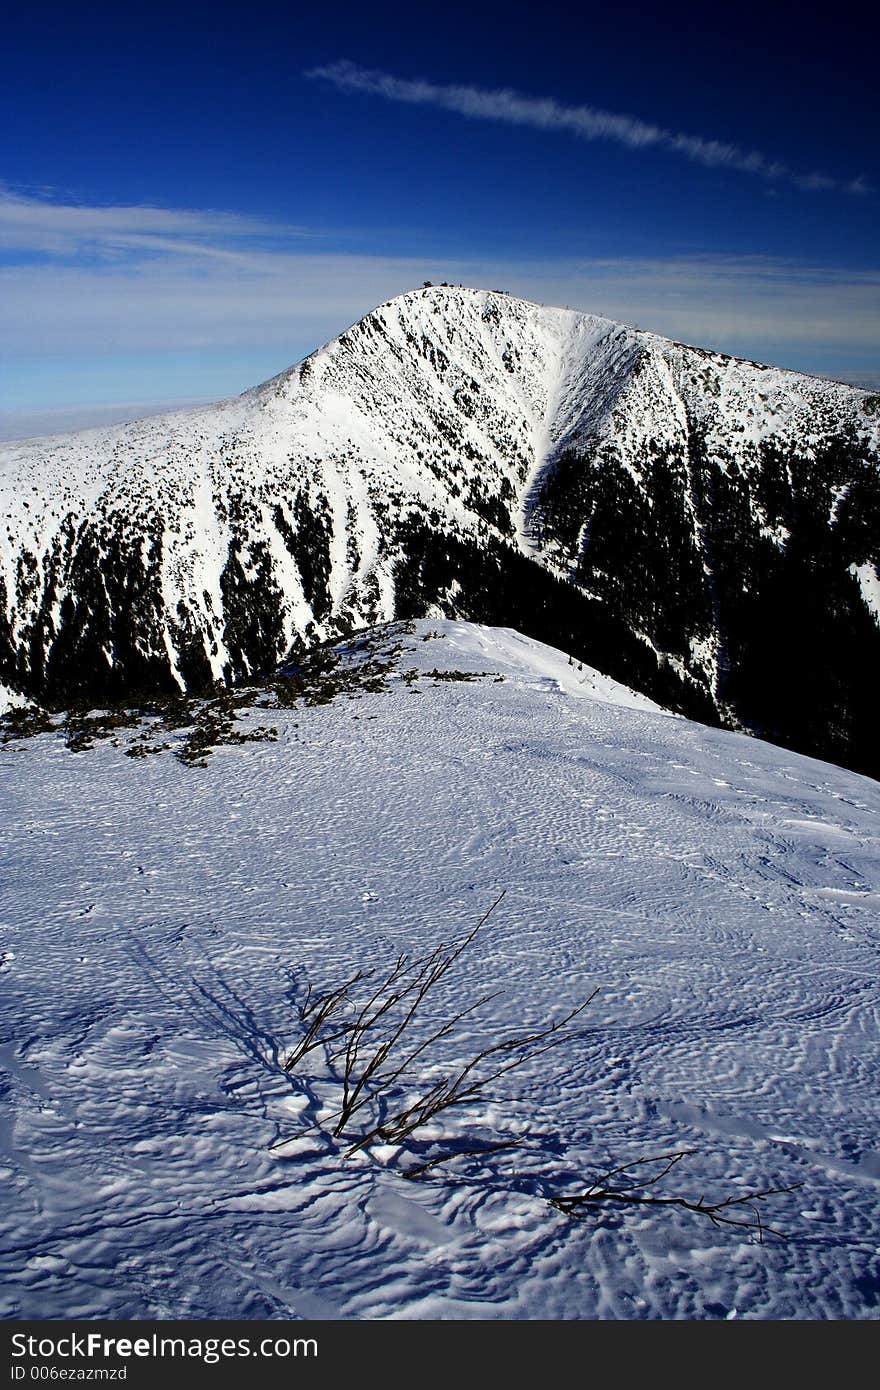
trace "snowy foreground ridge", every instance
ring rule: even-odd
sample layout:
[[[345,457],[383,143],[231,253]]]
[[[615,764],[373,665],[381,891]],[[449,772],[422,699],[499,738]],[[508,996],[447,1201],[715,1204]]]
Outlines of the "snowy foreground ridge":
[[[491,291],[433,286],[395,298],[277,378],[231,401],[113,427],[5,446],[0,456],[0,681],[11,690],[49,701],[102,700],[146,689],[196,688],[270,669],[295,646],[334,638],[379,621],[433,615],[512,626],[579,658],[689,716],[755,732],[799,749],[876,774],[872,689],[880,678],[880,470],[880,395],[671,342],[597,316],[541,306]]]
[[[177,758],[185,727],[147,738],[155,752],[126,756],[145,731],[134,725],[74,752],[60,730],[0,744],[4,828],[2,854],[2,1312],[5,1317],[536,1318],[875,1318],[880,1307],[877,1120],[880,863],[878,784],[849,771],[681,718],[517,632],[443,620],[385,627],[340,649],[332,701],[242,707],[238,728],[264,732],[259,741],[225,744],[189,767]],[[413,1154],[379,1142],[347,1159],[326,1133],[338,1087],[317,1051],[288,1073],[282,1065],[302,1035],[296,1003],[370,965],[387,971],[402,950],[418,956],[468,932],[503,889],[505,894],[474,946],[446,975],[419,1026],[423,1037],[481,995],[501,990],[425,1060],[426,1069],[471,1056],[492,1040],[558,1017],[597,990],[583,1020],[589,1031],[499,1082],[473,1105],[449,1112],[418,1138],[423,1148],[521,1140],[516,1147],[440,1166],[414,1182],[402,1175]],[[762,1205],[762,1220],[788,1235],[786,1244],[676,1209],[599,1207],[575,1222],[549,1204],[618,1165],[680,1149],[694,1150],[659,1190],[697,1198],[802,1184]],[[383,677],[358,689],[342,680],[370,661]]]

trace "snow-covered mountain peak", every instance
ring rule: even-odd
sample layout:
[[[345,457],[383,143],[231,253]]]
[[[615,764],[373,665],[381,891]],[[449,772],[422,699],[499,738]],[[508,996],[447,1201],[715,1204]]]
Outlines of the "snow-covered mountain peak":
[[[768,655],[754,646],[755,629],[790,623],[792,603],[801,604],[805,632],[830,623],[850,653],[880,641],[870,597],[876,585],[880,408],[868,393],[678,344],[600,317],[532,303],[492,290],[433,285],[391,299],[289,370],[234,400],[107,428],[0,449],[0,501],[7,523],[0,563],[0,682],[51,699],[120,692],[138,685],[195,686],[271,667],[291,649],[379,621],[431,611],[525,629],[658,700],[701,717],[739,723],[863,765],[856,675],[838,662],[845,691],[821,696],[807,730],[791,734],[789,716],[754,694]]]

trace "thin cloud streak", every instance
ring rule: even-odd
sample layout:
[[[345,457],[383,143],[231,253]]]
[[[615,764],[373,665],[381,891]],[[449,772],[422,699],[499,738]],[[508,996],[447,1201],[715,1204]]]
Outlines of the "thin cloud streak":
[[[695,257],[673,259],[565,260],[546,262],[254,251],[237,256],[234,266],[218,260],[194,264],[189,256],[146,257],[137,265],[32,265],[0,268],[0,353],[9,358],[61,354],[216,349],[281,349],[292,362],[383,301],[429,279],[480,286],[501,286],[522,297],[600,314],[699,345],[819,370],[833,357],[864,372],[876,370],[880,322],[880,273],[835,271],[783,259]]]
[[[46,436],[66,432],[129,422],[163,413],[176,411],[209,402],[205,400],[156,400],[141,402],[88,403],[52,407],[40,410],[0,410],[0,444]]]
[[[0,355],[7,360],[5,391],[10,406],[15,405],[15,380],[44,378],[45,372],[15,366],[17,361],[123,355],[131,358],[130,399],[140,390],[136,353],[277,353],[282,363],[295,361],[380,303],[427,280],[506,288],[514,294],[546,304],[575,307],[707,347],[815,371],[875,374],[880,336],[880,272],[844,271],[785,258],[701,256],[532,260],[481,256],[348,254],[337,248],[320,250],[308,232],[230,213],[145,207],[79,207],[19,196],[0,185],[0,245],[12,246],[14,263],[0,264]],[[176,380],[164,390],[194,392]]]
[[[552,99],[529,97],[510,89],[490,90],[464,85],[442,85],[420,80],[405,80],[377,70],[365,69],[346,59],[305,72],[306,78],[328,82],[340,91],[365,93],[401,103],[436,107],[472,118],[553,131],[564,131],[586,141],[612,141],[634,150],[653,148],[672,152],[710,168],[726,168],[776,182],[786,182],[806,191],[833,191],[859,195],[870,191],[861,178],[845,181],[818,173],[802,174],[756,151],[747,151],[734,144],[670,130],[625,114],[614,113],[589,106],[565,106]]]
[[[151,206],[82,206],[23,196],[0,184],[0,250],[60,257],[94,254],[112,257],[129,252],[171,253],[228,260],[239,254],[232,248],[245,241],[307,236],[305,230],[224,211],[158,208]]]

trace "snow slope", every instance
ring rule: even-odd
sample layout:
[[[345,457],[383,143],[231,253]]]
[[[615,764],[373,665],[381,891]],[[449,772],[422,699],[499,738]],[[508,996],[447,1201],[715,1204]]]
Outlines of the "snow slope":
[[[5,1317],[608,1318],[876,1318],[880,1304],[876,1079],[880,1054],[878,784],[851,772],[674,716],[517,632],[439,620],[381,630],[370,641],[394,663],[383,690],[316,706],[244,712],[242,721],[277,726],[278,741],[218,748],[203,767],[183,767],[170,750],[144,759],[124,756],[133,730],[76,754],[54,733],[2,746],[2,1072],[0,1228]],[[519,1147],[406,1182],[394,1151],[343,1159],[320,1134],[269,1151],[304,1128],[333,1090],[321,1063],[284,1073],[304,984],[335,985],[359,966],[388,966],[402,949],[418,954],[468,930],[503,889],[506,893],[472,949],[447,976],[422,1029],[489,990],[502,990],[447,1045],[459,1058],[528,1022],[553,1018],[595,989],[586,1035],[498,1084],[481,1104],[448,1116],[447,1135],[520,1136]],[[791,1237],[785,1245],[679,1211],[603,1209],[575,1224],[547,1203],[616,1165],[683,1147],[697,1150],[665,1189],[697,1197],[802,1183],[796,1192],[768,1200],[763,1216]],[[350,642],[345,662],[363,662],[365,648]]]
[[[688,714],[757,731],[870,771],[862,685],[880,669],[880,632],[871,600],[880,561],[880,398],[857,389],[687,347],[599,317],[532,304],[500,293],[445,286],[415,291],[385,303],[297,366],[235,400],[113,427],[6,446],[0,454],[0,678],[11,687],[48,700],[101,699],[142,688],[196,687],[270,668],[297,643],[323,640],[377,621],[432,613],[517,626]],[[829,651],[834,678],[814,692],[812,642]],[[791,680],[778,703],[767,699],[766,686]]]

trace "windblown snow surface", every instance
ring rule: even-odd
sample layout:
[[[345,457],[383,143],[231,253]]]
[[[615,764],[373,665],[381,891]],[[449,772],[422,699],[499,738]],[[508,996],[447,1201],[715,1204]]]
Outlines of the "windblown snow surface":
[[[73,754],[55,733],[5,745],[0,755],[3,791],[2,1218],[5,1317],[495,1318],[873,1318],[880,1307],[877,1119],[880,863],[876,782],[757,740],[686,721],[515,632],[437,620],[379,630],[374,641],[403,644],[388,691],[272,712],[278,741],[219,748],[203,767],[183,767],[170,752],[135,760],[110,742]],[[402,1155],[386,1146],[345,1159],[320,1130],[295,1137],[334,1102],[333,1079],[320,1060],[285,1073],[306,980],[318,989],[466,934],[503,889],[503,899],[416,1024],[424,1033],[486,991],[502,992],[463,1022],[446,1055],[463,1059],[495,1039],[559,1016],[595,989],[584,1036],[497,1083],[479,1104],[446,1115],[423,1141],[522,1140],[517,1148],[453,1163],[407,1182]],[[548,1204],[620,1164],[686,1147],[695,1151],[656,1191],[712,1200],[752,1189],[803,1185],[764,1204],[763,1220],[789,1235],[786,1243],[674,1209],[601,1207],[575,1222]],[[482,675],[470,681],[432,677],[442,670]]]

